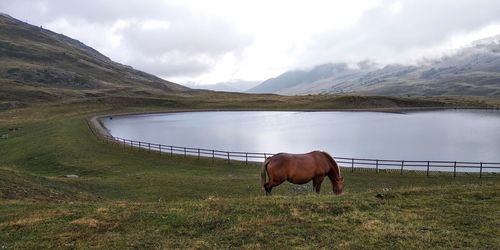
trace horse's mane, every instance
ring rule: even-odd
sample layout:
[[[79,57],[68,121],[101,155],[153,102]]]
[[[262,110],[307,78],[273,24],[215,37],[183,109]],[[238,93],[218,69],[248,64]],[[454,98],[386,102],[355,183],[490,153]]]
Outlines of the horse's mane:
[[[321,153],[325,155],[332,165],[332,166],[336,168],[338,173],[338,177],[341,177],[340,167],[337,164],[333,158],[329,153],[322,151],[320,151]]]

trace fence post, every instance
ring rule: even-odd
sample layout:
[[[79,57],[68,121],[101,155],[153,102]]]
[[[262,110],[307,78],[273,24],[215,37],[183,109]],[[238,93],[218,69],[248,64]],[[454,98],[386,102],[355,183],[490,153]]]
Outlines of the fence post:
[[[246,157],[245,165],[249,164],[248,163],[248,153],[245,153],[245,159]]]
[[[161,149],[162,145],[163,144],[158,144],[159,146],[159,152],[161,155],[162,151],[162,147]]]
[[[200,160],[200,149],[198,147],[198,160]]]
[[[355,159],[351,158],[351,172],[354,172],[354,160]]]
[[[264,153],[264,162],[267,158],[267,155],[268,154]]]
[[[141,143],[141,141],[139,141],[139,146],[138,150],[140,150],[142,148]]]
[[[228,164],[230,164],[230,154],[231,153],[227,152],[227,156]]]
[[[215,150],[212,150],[212,162],[216,161],[215,160]]]
[[[184,148],[184,158],[188,157],[187,156],[186,148],[184,146],[183,150]]]
[[[400,174],[403,175],[404,164],[404,160],[402,160],[401,166],[401,170]]]
[[[482,178],[483,164],[484,163],[480,162],[480,178]]]
[[[430,161],[427,161],[427,168],[426,175],[429,176],[429,173]]]
[[[152,144],[148,143],[148,152],[151,152],[151,145]]]
[[[170,146],[170,155],[172,158],[173,154],[173,146]]]
[[[454,163],[454,177],[456,177],[456,160]]]
[[[379,161],[377,158],[376,163],[376,173],[380,172],[379,171]]]

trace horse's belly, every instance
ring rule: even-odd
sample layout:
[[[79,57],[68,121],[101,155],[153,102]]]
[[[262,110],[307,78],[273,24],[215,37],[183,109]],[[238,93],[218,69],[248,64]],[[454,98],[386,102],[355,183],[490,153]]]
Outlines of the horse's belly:
[[[313,179],[313,176],[293,176],[289,178],[288,179],[287,181],[292,183],[295,184],[303,184],[307,183]]]
[[[291,179],[293,180],[287,180],[291,183],[296,184],[305,184],[311,181],[310,179],[308,180],[295,180]]]

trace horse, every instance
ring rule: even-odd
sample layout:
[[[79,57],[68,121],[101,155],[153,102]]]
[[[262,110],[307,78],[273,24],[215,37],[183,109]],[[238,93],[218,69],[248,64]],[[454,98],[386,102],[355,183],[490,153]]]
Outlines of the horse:
[[[266,195],[270,195],[272,188],[279,185],[285,181],[295,184],[305,184],[312,180],[313,182],[313,191],[319,194],[320,192],[322,182],[325,176],[328,176],[332,183],[333,193],[337,195],[343,193],[344,179],[341,175],[340,169],[332,156],[325,152],[321,151],[315,151],[304,154],[296,154],[280,153],[266,159],[261,168],[261,187],[265,190]]]

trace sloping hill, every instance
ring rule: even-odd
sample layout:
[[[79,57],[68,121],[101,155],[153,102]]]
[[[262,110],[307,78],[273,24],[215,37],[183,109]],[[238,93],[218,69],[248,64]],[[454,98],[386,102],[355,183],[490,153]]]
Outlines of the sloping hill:
[[[466,95],[489,96],[500,96],[500,35],[474,42],[469,46],[461,49],[450,55],[434,60],[425,62],[418,65],[402,65],[398,64],[382,67],[362,61],[355,67],[349,67],[344,63],[332,64],[326,64],[317,66],[310,70],[286,72],[278,77],[268,80],[248,91],[255,93],[275,93],[289,95],[335,93],[358,93],[376,95],[422,95],[426,96],[439,95]]]
[[[5,14],[0,14],[0,101],[7,102],[30,102],[99,96],[117,96],[121,95],[132,96],[136,95],[147,96],[154,96],[179,93],[189,90],[189,88],[167,81],[125,65],[114,62],[97,51],[76,40],[54,32],[22,22]]]
[[[276,93],[283,89],[293,88],[294,87],[301,84],[306,83],[316,82],[316,81],[330,77],[333,74],[337,74],[346,70],[347,68],[345,64],[323,64],[325,65],[320,65],[308,71],[303,70],[299,70],[289,71],[284,73],[278,77],[269,79],[265,81],[259,85],[252,88],[246,91],[252,93]]]

